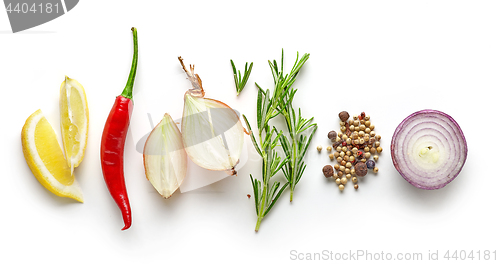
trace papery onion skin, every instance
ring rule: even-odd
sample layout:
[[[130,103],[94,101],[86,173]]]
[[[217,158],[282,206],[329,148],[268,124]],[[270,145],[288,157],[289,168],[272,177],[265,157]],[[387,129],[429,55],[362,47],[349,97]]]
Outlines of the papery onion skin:
[[[414,113],[403,120],[395,130],[391,143],[391,154],[394,166],[404,179],[416,187],[427,190],[441,189],[456,178],[464,166],[468,152],[466,140],[462,130],[456,121],[449,115],[440,111],[426,109]]]
[[[151,132],[146,141],[143,154],[144,165],[146,177],[161,196],[167,198],[171,197],[176,190],[180,187],[187,173],[187,155],[183,147],[181,134],[175,123],[169,114],[165,114],[163,119]]]

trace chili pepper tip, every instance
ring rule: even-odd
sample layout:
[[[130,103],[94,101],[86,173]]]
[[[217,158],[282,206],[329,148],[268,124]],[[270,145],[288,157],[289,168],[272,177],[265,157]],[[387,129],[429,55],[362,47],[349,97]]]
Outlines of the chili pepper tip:
[[[131,226],[131,224],[125,224],[125,226],[121,229],[122,231],[125,230],[129,229]]]

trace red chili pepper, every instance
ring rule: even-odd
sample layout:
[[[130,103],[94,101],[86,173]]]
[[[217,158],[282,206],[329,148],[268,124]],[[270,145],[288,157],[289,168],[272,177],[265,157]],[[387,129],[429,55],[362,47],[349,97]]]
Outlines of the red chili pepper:
[[[125,184],[123,166],[123,155],[125,142],[133,107],[132,94],[133,86],[136,74],[138,57],[137,30],[132,27],[134,47],[134,54],[131,68],[127,83],[121,95],[117,96],[114,104],[110,112],[104,127],[101,142],[101,165],[104,178],[109,191],[121,211],[125,225],[122,230],[128,229],[131,225],[131,211]]]

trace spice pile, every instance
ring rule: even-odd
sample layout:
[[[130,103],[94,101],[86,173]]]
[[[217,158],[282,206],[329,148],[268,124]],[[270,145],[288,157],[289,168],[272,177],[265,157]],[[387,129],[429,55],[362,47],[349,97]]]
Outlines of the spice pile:
[[[359,115],[349,119],[349,112],[343,111],[339,113],[340,123],[340,132],[338,133],[332,130],[328,133],[328,137],[333,144],[327,147],[326,150],[331,160],[335,160],[338,162],[333,167],[330,165],[323,166],[323,173],[326,178],[333,177],[339,188],[342,191],[349,180],[353,182],[355,189],[358,189],[358,177],[363,177],[367,174],[368,170],[372,170],[376,174],[379,169],[375,166],[380,154],[383,150],[380,144],[381,136],[374,132],[375,127],[370,120],[370,116],[363,112]],[[322,146],[317,147],[318,152],[321,152]]]

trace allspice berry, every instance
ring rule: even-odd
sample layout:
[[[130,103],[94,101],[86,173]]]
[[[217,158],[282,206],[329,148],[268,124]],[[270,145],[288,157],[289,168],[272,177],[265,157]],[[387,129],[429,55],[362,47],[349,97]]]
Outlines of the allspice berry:
[[[362,162],[359,162],[355,165],[355,169],[356,175],[362,177],[366,175],[367,173],[367,168],[366,164]]]
[[[323,173],[326,178],[332,177],[334,175],[334,171],[332,166],[331,165],[327,165],[323,167]]]
[[[332,132],[331,130],[328,134],[328,138],[333,142],[335,142],[337,137],[337,133],[336,132],[332,130]]]
[[[344,122],[347,121],[350,115],[349,114],[347,111],[343,111],[339,113],[339,116],[340,120]]]

